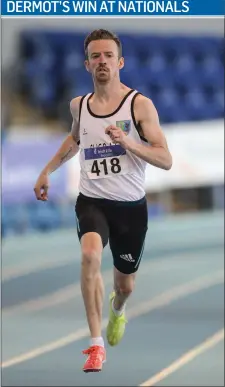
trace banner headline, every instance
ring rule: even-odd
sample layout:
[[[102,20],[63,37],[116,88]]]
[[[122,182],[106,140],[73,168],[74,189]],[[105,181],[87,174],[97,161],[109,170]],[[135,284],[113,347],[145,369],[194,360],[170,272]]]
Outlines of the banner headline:
[[[31,15],[36,16],[83,16],[87,15],[94,16],[140,16],[163,15],[167,16],[192,15],[209,15],[224,15],[224,7],[223,0],[217,0],[205,2],[201,0],[2,0],[2,15],[13,16],[27,16]]]

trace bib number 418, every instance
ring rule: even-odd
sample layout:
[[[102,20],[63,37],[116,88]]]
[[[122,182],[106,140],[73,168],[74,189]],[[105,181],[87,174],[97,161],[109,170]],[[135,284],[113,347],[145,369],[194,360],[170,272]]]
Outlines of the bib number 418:
[[[111,171],[111,173],[115,174],[120,173],[121,170],[120,161],[117,157],[110,159],[110,161],[108,165],[106,159],[101,160],[103,161],[94,160],[93,164],[92,165],[91,172],[96,174],[98,176],[102,173],[104,173],[104,175],[108,175]],[[110,168],[110,171],[109,170]]]

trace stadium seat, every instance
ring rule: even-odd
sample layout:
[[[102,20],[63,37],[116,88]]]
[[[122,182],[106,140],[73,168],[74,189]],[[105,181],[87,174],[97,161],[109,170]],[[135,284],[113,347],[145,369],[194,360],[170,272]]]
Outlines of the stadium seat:
[[[220,96],[223,92],[224,80],[224,69],[223,56],[224,52],[223,39],[215,37],[172,36],[121,33],[120,37],[123,45],[123,54],[125,58],[125,67],[121,72],[121,81],[133,88],[138,89],[153,100],[157,105],[160,113],[160,117],[163,122],[175,122],[198,119],[223,118],[223,111]],[[91,76],[85,71],[83,62],[85,57],[83,49],[84,34],[80,33],[66,32],[33,31],[28,33],[24,32],[21,36],[21,56],[24,62],[23,80],[30,88],[30,93],[33,103],[44,108],[61,101],[64,91],[70,97],[87,94],[93,90]],[[175,102],[174,96],[183,102],[182,110],[179,103]],[[172,102],[168,101],[171,96]]]

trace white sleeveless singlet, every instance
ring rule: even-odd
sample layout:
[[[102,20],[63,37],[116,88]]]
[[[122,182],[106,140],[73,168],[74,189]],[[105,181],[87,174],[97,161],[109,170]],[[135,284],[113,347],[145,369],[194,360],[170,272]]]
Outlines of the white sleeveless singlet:
[[[90,110],[89,103],[89,99],[94,94],[89,94],[84,97],[81,103],[80,112],[80,141],[79,145],[80,149],[80,175],[79,190],[83,195],[94,198],[101,198],[122,201],[135,201],[141,199],[145,194],[144,186],[146,162],[135,155],[131,152],[126,150],[119,145],[111,142],[109,135],[105,134],[105,129],[110,125],[114,125],[119,127],[129,136],[139,144],[143,143],[144,139],[140,137],[135,122],[133,107],[135,97],[139,93],[132,89],[124,98],[118,108],[111,114],[103,116],[96,115]]]

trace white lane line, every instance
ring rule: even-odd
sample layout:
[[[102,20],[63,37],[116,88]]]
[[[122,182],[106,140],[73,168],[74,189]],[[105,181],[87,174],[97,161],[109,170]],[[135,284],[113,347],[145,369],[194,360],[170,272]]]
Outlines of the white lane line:
[[[24,313],[41,311],[41,310],[59,305],[69,301],[81,295],[80,282],[75,285],[69,285],[58,290],[50,293],[50,294],[32,299],[13,306],[2,308],[2,313],[4,317],[17,313],[24,314]],[[109,284],[112,280],[112,270],[104,271],[104,281],[105,285]]]
[[[72,258],[66,258],[60,261],[49,262],[45,262],[37,263],[37,265],[30,265],[27,262],[23,264],[10,267],[2,268],[2,281],[6,281],[14,279],[23,276],[35,273],[39,271],[50,269],[54,268],[63,267],[68,264],[72,264],[76,262],[77,262],[77,260]]]
[[[63,266],[68,263],[72,263],[79,262],[80,259],[79,256],[72,256],[67,258],[63,257],[63,258],[56,261],[52,260],[48,261],[47,260],[40,262],[38,260],[38,255],[36,258],[35,264],[30,264],[32,263],[26,261],[22,263],[4,267],[4,262],[7,256],[7,252],[3,252],[2,254],[4,257],[2,261],[3,262],[2,271],[2,281],[8,280],[34,273],[38,271],[50,268],[58,267]],[[221,236],[217,233],[216,235],[212,234],[214,230],[209,229],[209,234],[207,240],[205,240],[205,233],[199,234],[193,231],[193,225],[191,230],[193,234],[191,238],[187,240],[187,233],[190,229],[185,229],[182,236],[179,235],[179,239],[177,239],[177,234],[174,238],[174,232],[172,235],[168,235],[168,232],[164,239],[161,238],[160,252],[163,247],[163,254],[168,254],[168,248],[172,249],[175,248],[187,248],[191,245],[192,249],[200,247],[205,250],[207,246],[211,246],[211,244],[216,242],[220,243],[222,240],[222,231]],[[158,239],[158,232],[148,235],[151,240],[151,251],[155,253],[159,250]],[[147,244],[145,249],[147,252],[148,246]],[[40,250],[40,256],[42,253]]]
[[[2,312],[4,317],[6,317],[15,313],[21,313],[19,314],[30,313],[40,311],[52,307],[57,306],[81,296],[80,283],[76,283],[78,284],[69,285],[50,293],[46,295],[35,298],[29,300],[16,305],[11,306],[2,308]],[[160,257],[156,260],[151,260],[142,263],[139,273],[138,277],[146,274],[146,271],[153,270],[157,270],[157,272],[161,270],[165,270],[166,266],[171,268],[171,264],[178,259],[181,261],[186,259],[187,257],[190,258],[190,253],[187,254],[182,254],[182,256],[179,254],[173,256],[168,259],[168,257],[166,258]],[[109,285],[113,280],[112,273],[112,269],[108,269],[102,273],[104,282],[104,285]],[[191,257],[198,257],[194,253]]]
[[[161,308],[181,298],[207,288],[224,282],[224,271],[217,271],[207,276],[201,277],[170,289],[148,301],[142,302],[127,310],[127,318],[132,319],[158,308]],[[89,329],[85,327],[60,339],[39,347],[35,348],[32,350],[21,354],[3,362],[2,364],[2,368],[7,368],[19,364],[37,357],[65,346],[81,339],[89,336]],[[104,318],[102,322],[102,328],[105,329],[107,325],[108,319]]]
[[[196,346],[184,354],[172,363],[167,367],[163,369],[159,372],[141,384],[139,385],[142,386],[154,386],[158,383],[166,378],[170,375],[184,366],[193,360],[198,356],[202,354],[219,343],[220,341],[224,340],[224,329],[221,329],[201,343],[200,345]]]

